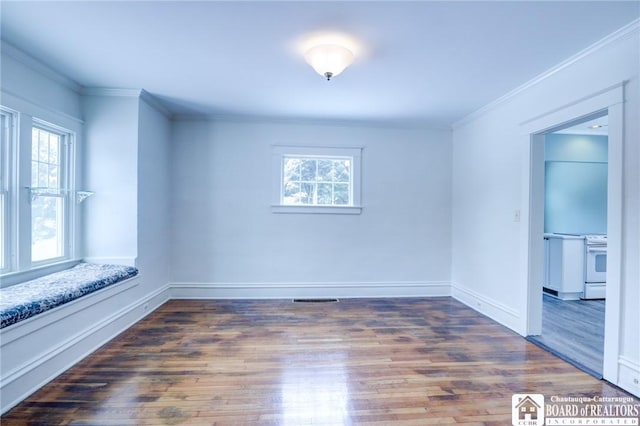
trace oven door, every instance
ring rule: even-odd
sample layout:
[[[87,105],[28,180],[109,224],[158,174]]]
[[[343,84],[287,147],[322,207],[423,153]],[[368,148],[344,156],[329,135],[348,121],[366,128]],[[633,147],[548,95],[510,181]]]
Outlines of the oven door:
[[[607,246],[599,245],[586,245],[586,258],[585,283],[606,283],[606,270],[607,250]]]

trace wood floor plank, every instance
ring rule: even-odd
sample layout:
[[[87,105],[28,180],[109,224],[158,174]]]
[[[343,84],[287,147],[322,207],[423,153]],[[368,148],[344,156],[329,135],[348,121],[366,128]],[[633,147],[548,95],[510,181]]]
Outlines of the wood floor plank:
[[[358,299],[329,303],[295,303],[283,300],[245,301],[171,301],[22,402],[1,418],[2,425],[44,424],[51,425],[167,425],[258,424],[262,425],[347,424],[377,425],[404,424],[511,425],[511,397],[513,393],[542,393],[548,395],[628,395],[615,387],[591,377],[451,298],[427,299]]]
[[[544,293],[543,298],[543,316],[542,333],[538,336],[531,336],[530,340],[541,344],[545,347],[582,367],[598,378],[602,377],[603,365],[604,341],[605,300],[561,300]]]

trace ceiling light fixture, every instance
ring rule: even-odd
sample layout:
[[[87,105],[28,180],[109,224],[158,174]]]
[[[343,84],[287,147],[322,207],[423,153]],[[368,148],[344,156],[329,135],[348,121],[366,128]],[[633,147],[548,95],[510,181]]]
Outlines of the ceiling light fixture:
[[[599,124],[595,124],[587,127],[590,129],[595,129],[593,130],[598,129],[604,127],[604,125]]]
[[[329,81],[332,77],[339,75],[347,67],[353,62],[354,58],[353,52],[345,47],[337,44],[319,44],[308,49],[304,55],[306,60],[314,69],[317,73],[324,77]]]

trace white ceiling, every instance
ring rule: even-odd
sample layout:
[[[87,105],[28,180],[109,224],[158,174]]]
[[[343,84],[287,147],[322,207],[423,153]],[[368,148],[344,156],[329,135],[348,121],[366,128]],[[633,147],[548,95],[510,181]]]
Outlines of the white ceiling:
[[[158,97],[174,114],[266,116],[305,119],[416,121],[445,127],[517,87],[639,17],[640,0],[628,1],[420,1],[407,2],[391,1],[280,1],[224,1],[111,1],[1,1],[1,38],[86,87],[141,88]],[[351,67],[328,83],[315,73],[295,47],[310,33],[331,30],[355,37],[364,47]]]

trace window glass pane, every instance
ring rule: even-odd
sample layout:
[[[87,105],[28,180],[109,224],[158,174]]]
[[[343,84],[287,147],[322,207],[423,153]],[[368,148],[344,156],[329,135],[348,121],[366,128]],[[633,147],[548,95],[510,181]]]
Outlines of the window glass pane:
[[[54,165],[50,165],[48,168],[48,184],[47,186],[51,188],[59,188],[60,186],[60,182],[59,175],[60,169],[59,167]]]
[[[31,186],[34,187],[38,187],[39,166],[37,161],[32,161],[31,166],[32,164],[31,177]]]
[[[49,144],[48,135],[46,132],[36,129],[39,136],[39,157],[36,159],[42,162],[48,162],[49,158]]]
[[[303,181],[312,182],[316,180],[316,169],[317,161],[310,159],[306,159],[302,161],[301,168],[301,180]]]
[[[283,157],[283,183],[282,202],[286,205],[300,204],[305,205],[340,205],[348,206],[351,202],[350,196],[351,192],[351,160],[342,158]]]
[[[332,183],[318,183],[317,190],[318,191],[317,198],[317,204],[322,205],[331,205],[333,200],[332,191]]]
[[[284,190],[284,200],[285,204],[299,204],[300,192],[300,182],[286,182]]]
[[[36,262],[49,259],[60,257],[64,255],[63,248],[64,200],[62,197],[41,195],[36,197],[31,203],[32,209],[32,261]]]
[[[334,177],[334,171],[333,160],[318,160],[318,181],[328,182],[332,182],[334,180],[333,175]]]
[[[300,196],[299,202],[303,204],[314,204],[315,188],[315,184],[311,183],[301,183],[301,187]]]
[[[53,133],[49,133],[48,156],[47,161],[51,164],[58,164],[58,153],[60,148],[60,144],[61,136]]]
[[[284,170],[283,174],[285,182],[294,181],[300,181],[300,168],[301,160],[296,158],[285,158],[283,166]]]
[[[32,159],[36,159],[40,156],[38,154],[39,152],[39,132],[35,131],[38,129],[34,129],[32,133],[32,152],[31,157]]]
[[[60,188],[61,181],[59,176],[60,168],[59,169],[60,162],[61,136],[57,134],[38,128],[33,128],[32,135],[32,140],[33,146],[37,146],[37,149],[32,149],[32,186],[44,188]]]
[[[48,186],[48,168],[47,164],[42,163],[38,163],[36,162],[34,166],[37,169],[33,172],[37,173],[37,181],[36,186],[38,187],[42,187],[47,188]]]
[[[63,191],[53,191],[44,193],[39,191],[31,202],[31,262],[40,262],[65,256],[65,213],[67,192]],[[59,190],[64,190],[63,169],[61,163],[64,136],[53,131],[38,127],[32,127],[32,142],[38,149],[32,149],[31,167],[33,187]]]
[[[335,172],[335,181],[342,182],[350,182],[350,160],[337,160],[334,162]]]
[[[337,183],[334,187],[334,205],[349,205],[349,184]]]

